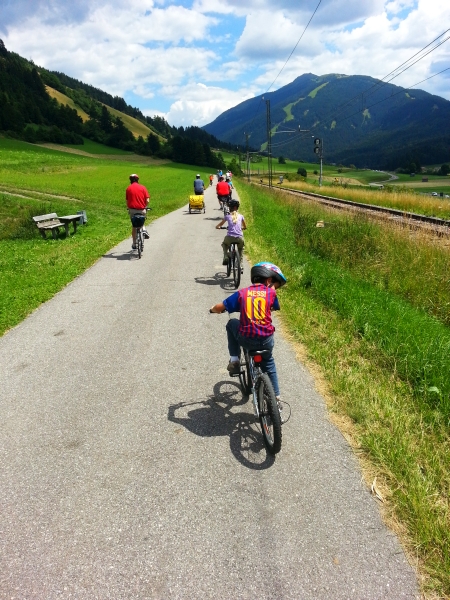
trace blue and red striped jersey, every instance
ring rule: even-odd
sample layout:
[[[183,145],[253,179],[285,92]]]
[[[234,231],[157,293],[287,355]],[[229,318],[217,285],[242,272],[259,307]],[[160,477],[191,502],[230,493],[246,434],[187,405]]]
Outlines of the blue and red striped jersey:
[[[223,301],[224,306],[229,313],[240,312],[240,319],[239,334],[246,337],[266,337],[272,335],[276,328],[272,325],[271,311],[280,309],[278,300],[275,289],[261,284],[256,284],[236,292]]]

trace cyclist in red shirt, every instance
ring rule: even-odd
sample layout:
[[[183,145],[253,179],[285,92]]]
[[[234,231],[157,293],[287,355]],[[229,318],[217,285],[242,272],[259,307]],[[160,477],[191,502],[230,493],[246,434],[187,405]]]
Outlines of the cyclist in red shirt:
[[[146,210],[149,203],[150,196],[145,186],[139,184],[139,177],[136,173],[129,176],[130,184],[126,189],[126,199],[128,211],[131,219],[136,214],[146,215]],[[132,226],[132,249],[136,250],[136,228]],[[149,237],[148,233],[144,227],[143,230],[143,235],[147,240]]]
[[[241,347],[253,350],[269,350],[269,355],[263,355],[262,370],[268,374],[281,410],[280,393],[275,363],[272,353],[274,345],[274,335],[275,328],[272,323],[271,311],[280,309],[276,291],[280,287],[286,283],[286,278],[278,267],[272,263],[266,262],[259,262],[251,268],[251,286],[237,291],[222,302],[215,305],[210,309],[210,313],[235,312],[240,312],[240,319],[230,319],[226,326],[230,359],[227,369],[232,376],[240,373],[240,357]]]
[[[216,186],[216,192],[219,202],[220,207],[222,208],[222,204],[227,203],[230,197],[230,188],[228,184],[221,175],[218,182]]]

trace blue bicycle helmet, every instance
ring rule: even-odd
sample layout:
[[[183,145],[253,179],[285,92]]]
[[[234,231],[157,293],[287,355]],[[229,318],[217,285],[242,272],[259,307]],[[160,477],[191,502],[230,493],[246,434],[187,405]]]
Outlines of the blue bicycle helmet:
[[[288,281],[280,269],[275,264],[268,262],[263,261],[256,264],[251,268],[251,282],[256,283],[266,279],[270,277],[279,283],[281,287]]]

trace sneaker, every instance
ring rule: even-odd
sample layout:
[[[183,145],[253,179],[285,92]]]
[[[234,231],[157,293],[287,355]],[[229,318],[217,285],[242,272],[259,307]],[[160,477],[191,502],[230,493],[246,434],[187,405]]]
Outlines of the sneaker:
[[[137,248],[137,246],[133,244],[132,245],[132,250],[136,250]]]
[[[149,235],[146,229],[145,231],[144,229],[143,234],[144,239],[149,239],[150,236]]]
[[[225,258],[224,256],[223,260],[222,265],[227,266],[228,264],[228,257]]]
[[[227,366],[227,369],[230,375],[238,375],[240,372],[240,363],[239,361],[235,362],[231,362],[231,360]]]

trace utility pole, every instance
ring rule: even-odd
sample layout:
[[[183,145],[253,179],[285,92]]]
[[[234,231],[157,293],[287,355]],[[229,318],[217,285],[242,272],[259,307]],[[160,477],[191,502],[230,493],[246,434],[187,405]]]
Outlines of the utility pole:
[[[269,187],[272,187],[272,155],[271,128],[270,105],[270,100],[266,100],[266,108],[267,130],[267,135],[268,143],[267,147],[268,155],[268,169]]]
[[[246,137],[246,159],[247,177],[247,181],[250,182],[250,167],[249,148],[248,142],[249,136],[251,134],[243,132]]]
[[[320,166],[319,187],[323,186],[322,185],[322,181],[323,163],[323,139],[319,138],[315,138],[314,141],[314,153],[319,156],[318,157],[320,160]]]

